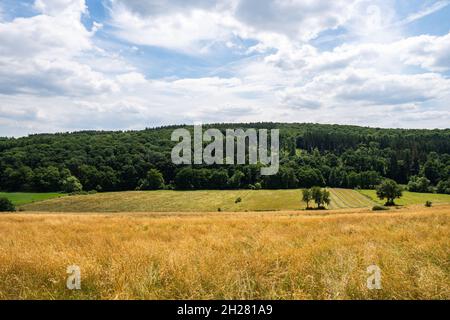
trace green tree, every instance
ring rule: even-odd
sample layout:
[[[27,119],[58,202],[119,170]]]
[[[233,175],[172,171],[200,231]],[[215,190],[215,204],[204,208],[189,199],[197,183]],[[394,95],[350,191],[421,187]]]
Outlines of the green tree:
[[[330,192],[328,190],[324,189],[322,192],[322,205],[326,205],[329,206],[331,202]]]
[[[432,157],[429,157],[429,160],[426,161],[421,171],[424,176],[433,184],[436,184],[439,180],[441,176],[441,165],[439,161]]]
[[[4,197],[0,198],[0,212],[11,212],[16,211],[14,204],[8,199]]]
[[[408,190],[412,192],[419,192],[426,193],[430,192],[430,180],[424,177],[412,176],[409,181],[408,184]]]
[[[238,189],[241,185],[241,181],[244,176],[244,175],[240,170],[236,170],[235,172],[230,178],[228,182],[229,187],[233,189]]]
[[[6,169],[2,175],[3,176],[2,183],[2,189],[9,191],[24,191],[29,190],[33,177],[33,171],[27,166],[21,166],[16,169],[9,167]]]
[[[60,191],[62,183],[60,170],[54,166],[49,166],[47,167],[38,167],[34,172],[33,182],[35,190],[42,192],[55,191]]]
[[[311,191],[309,190],[311,189],[303,189],[302,192],[302,199],[306,204],[306,208],[309,209],[309,203],[313,200]]]
[[[446,194],[450,194],[450,178],[446,180],[442,180],[438,183],[437,188],[437,192],[440,193]]]
[[[175,177],[174,184],[175,184],[175,188],[179,190],[190,190],[194,188],[194,172],[192,168],[186,167],[178,171]]]
[[[164,179],[162,174],[156,169],[150,169],[148,172],[146,177],[141,183],[140,189],[143,190],[155,190],[162,189],[164,186]]]
[[[210,188],[213,189],[225,189],[227,188],[228,178],[229,180],[228,173],[224,170],[219,170],[217,171],[213,171],[209,180]]]
[[[298,181],[295,172],[292,168],[280,167],[278,173],[274,175],[264,176],[264,184],[267,189],[283,189],[296,188]]]
[[[65,179],[64,179],[62,184],[62,188],[64,192],[69,193],[79,192],[83,190],[82,184],[80,182],[75,176],[70,176]]]
[[[386,199],[387,201],[385,205],[388,206],[393,206],[395,205],[394,201],[396,198],[400,198],[402,195],[402,191],[399,185],[393,180],[389,179],[386,179],[377,187],[376,192],[377,196],[382,200]]]
[[[311,191],[311,194],[312,198],[317,205],[318,208],[320,208],[324,206],[325,205],[329,205],[331,200],[330,197],[330,193],[326,189],[322,189],[319,187],[312,187],[310,193]]]
[[[298,185],[299,187],[310,188],[316,185],[323,186],[325,185],[325,181],[321,173],[318,169],[314,169],[310,167],[302,167],[298,170],[297,175]]]

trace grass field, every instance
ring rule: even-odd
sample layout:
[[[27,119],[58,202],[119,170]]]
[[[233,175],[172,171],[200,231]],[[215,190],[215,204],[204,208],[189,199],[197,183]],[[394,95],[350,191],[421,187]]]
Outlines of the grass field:
[[[219,209],[229,212],[287,210],[298,210],[303,209],[307,206],[301,200],[301,190],[236,190],[218,191],[211,190],[207,191],[162,191],[102,193],[93,195],[73,196],[34,203],[21,207],[28,211],[74,212],[170,212],[183,211],[192,212],[196,211],[205,212],[213,212]],[[375,203],[368,198],[353,190],[339,189],[330,189],[332,201],[330,205],[330,209],[364,207],[372,207]],[[235,200],[240,197],[242,201],[236,204]]]
[[[442,194],[418,193],[411,192],[407,191],[403,191],[403,195],[400,199],[396,199],[395,202],[398,205],[403,205],[424,204],[428,200],[435,204],[442,203],[450,203],[450,195]],[[377,198],[375,190],[359,190],[359,192],[367,197],[371,200],[379,204],[383,204],[386,202]]]
[[[232,299],[450,299],[450,205],[439,205],[430,209],[419,205],[376,214],[368,209],[316,211],[225,213],[190,213],[180,214],[156,213],[76,214],[20,213],[0,215],[0,299]],[[382,290],[369,290],[366,286],[367,266],[377,264],[382,270]],[[66,290],[66,267],[77,264],[81,269],[81,291]]]
[[[65,194],[57,193],[4,193],[0,192],[0,198],[5,197],[12,201],[16,206],[18,206],[39,201],[62,197]]]

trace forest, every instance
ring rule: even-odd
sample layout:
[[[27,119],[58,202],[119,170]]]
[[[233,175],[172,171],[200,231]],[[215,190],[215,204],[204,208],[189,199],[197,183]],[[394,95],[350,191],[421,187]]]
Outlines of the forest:
[[[285,123],[249,123],[245,124],[211,124],[203,126],[204,130],[214,128],[222,130],[239,128],[280,129],[280,171],[274,176],[260,176],[260,165],[176,165],[172,163],[170,153],[175,143],[170,138],[173,130],[179,128],[194,129],[190,126],[170,126],[153,128],[137,131],[87,131],[51,134],[37,134],[19,138],[0,138],[0,191],[13,192],[92,192],[165,189],[186,190],[211,189],[275,189],[308,188],[315,186],[349,188],[373,189],[382,179],[387,178],[394,180],[411,191],[426,192],[450,193],[450,129],[439,130],[411,129],[387,129],[340,125]]]

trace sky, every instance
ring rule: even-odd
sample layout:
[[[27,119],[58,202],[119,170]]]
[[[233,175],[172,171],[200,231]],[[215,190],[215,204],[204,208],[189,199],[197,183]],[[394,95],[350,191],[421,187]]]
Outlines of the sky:
[[[28,134],[88,130],[135,130],[168,124],[266,121],[347,124],[377,127],[413,128],[450,128],[450,1],[388,0],[369,1],[363,0],[192,0],[0,0],[0,136],[23,136]]]

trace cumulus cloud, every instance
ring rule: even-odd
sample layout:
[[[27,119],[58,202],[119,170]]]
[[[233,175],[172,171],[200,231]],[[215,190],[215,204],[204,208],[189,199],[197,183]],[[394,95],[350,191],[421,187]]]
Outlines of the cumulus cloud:
[[[95,70],[95,65],[87,64],[86,60],[92,60],[86,55],[93,55],[98,58],[106,58],[93,44],[94,31],[88,29],[81,23],[81,15],[88,13],[84,0],[38,0],[33,4],[39,14],[26,18],[16,18],[9,22],[0,22],[0,93],[11,94],[58,95],[77,96],[95,94],[103,94],[118,90],[120,85],[103,73]],[[125,69],[122,63],[121,70]],[[107,59],[110,63],[112,59]]]
[[[404,127],[447,127],[450,120],[447,102],[450,97],[448,73],[450,69],[450,34],[433,34],[405,35],[401,26],[446,7],[444,1],[400,18],[391,2],[382,0],[303,1],[221,0],[168,1],[108,0],[108,17],[103,21],[83,22],[91,16],[85,0],[34,0],[32,15],[0,21],[0,135],[21,135],[26,133],[88,129],[137,129],[153,125],[193,122],[285,121],[335,123]],[[165,48],[164,64],[148,60],[158,56],[145,54],[154,47]],[[224,51],[227,55],[225,65],[208,67],[209,61],[223,58]],[[170,76],[154,76],[162,66],[174,70]],[[188,72],[182,75],[176,71],[182,63]],[[336,42],[330,46],[321,46],[330,39]],[[173,53],[177,61],[169,60]]]
[[[212,13],[201,10],[192,10],[188,12],[173,13],[167,16],[143,17],[139,14],[126,9],[127,8],[122,6],[113,11],[113,26],[115,27],[117,36],[126,41],[139,45],[157,46],[182,51],[188,53],[198,53],[207,50],[209,42],[214,41],[219,41],[224,42],[230,37],[230,33],[226,28],[226,22],[220,14],[215,12]]]
[[[265,32],[282,34],[287,36],[292,39],[305,41],[313,39],[321,32],[328,29],[334,29],[342,25],[349,19],[357,1],[340,0],[332,1],[282,1],[260,0],[243,0],[238,2],[235,13],[236,18],[244,24],[253,29],[255,33]]]
[[[67,19],[67,16],[79,17],[81,14],[86,13],[87,9],[86,5],[84,0],[36,0],[34,3],[34,7],[40,12],[46,15],[59,16],[64,15]]]
[[[17,58],[44,55],[48,57],[55,57],[59,56],[68,57],[72,56],[84,50],[90,49],[92,45],[90,40],[91,34],[81,23],[79,19],[71,19],[61,16],[50,16],[45,14],[41,14],[30,18],[17,18],[10,22],[6,22],[0,23],[0,55]]]

